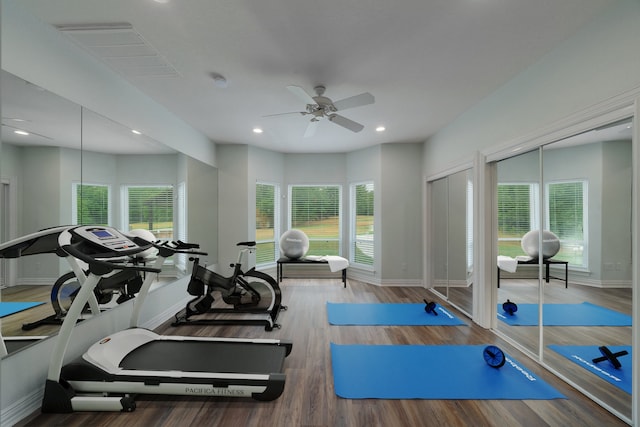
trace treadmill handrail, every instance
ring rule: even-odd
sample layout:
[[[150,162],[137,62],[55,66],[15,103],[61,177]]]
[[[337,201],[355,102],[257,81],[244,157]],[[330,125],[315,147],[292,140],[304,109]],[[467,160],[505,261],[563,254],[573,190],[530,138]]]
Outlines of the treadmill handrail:
[[[64,245],[60,248],[68,254],[87,263],[90,271],[94,270],[97,268],[100,274],[105,274],[114,270],[131,270],[154,273],[158,273],[162,270],[158,268],[148,267],[143,265],[129,264],[124,264],[97,259],[77,249],[76,244],[71,244],[69,245]]]

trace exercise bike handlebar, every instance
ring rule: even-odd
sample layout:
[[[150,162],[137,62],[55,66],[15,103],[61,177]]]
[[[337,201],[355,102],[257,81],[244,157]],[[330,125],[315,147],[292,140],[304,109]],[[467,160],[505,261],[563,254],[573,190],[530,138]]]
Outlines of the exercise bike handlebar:
[[[151,245],[159,251],[159,255],[166,258],[174,254],[178,253],[182,253],[192,255],[200,255],[205,256],[209,253],[202,251],[198,251],[200,245],[195,243],[186,243],[179,240],[170,242],[166,241],[162,242],[153,242]]]

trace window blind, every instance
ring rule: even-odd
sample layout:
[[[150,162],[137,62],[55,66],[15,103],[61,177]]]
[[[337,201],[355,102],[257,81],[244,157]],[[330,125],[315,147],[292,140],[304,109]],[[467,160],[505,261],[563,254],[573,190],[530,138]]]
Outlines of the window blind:
[[[372,181],[367,183],[353,184],[351,188],[352,219],[351,224],[351,240],[350,261],[354,263],[363,264],[372,267],[374,260],[374,186]]]
[[[279,188],[277,185],[265,183],[256,183],[256,190],[256,260],[256,265],[271,263],[275,262],[279,254],[279,224],[280,220],[279,207]]]
[[[306,233],[310,242],[308,255],[341,255],[341,186],[290,186],[290,203],[289,228],[299,229]]]
[[[139,228],[146,229],[152,232],[159,239],[163,239],[174,240],[174,212],[173,203],[174,199],[173,186],[168,185],[166,186],[126,186],[126,201],[125,212],[126,224],[129,230]]]
[[[72,201],[74,208],[72,209],[73,215],[72,221],[74,224],[89,225],[103,225],[105,226],[110,224],[110,187],[107,185],[73,183]]]

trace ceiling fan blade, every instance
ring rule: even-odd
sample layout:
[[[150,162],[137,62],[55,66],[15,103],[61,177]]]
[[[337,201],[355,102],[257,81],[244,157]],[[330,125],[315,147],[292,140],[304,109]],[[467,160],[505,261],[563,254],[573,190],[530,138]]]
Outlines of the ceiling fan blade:
[[[292,85],[288,85],[287,89],[307,104],[315,104],[313,97],[309,94],[302,88],[298,86]]]
[[[314,136],[318,126],[319,121],[318,120],[314,118],[308,124],[304,134],[304,138],[308,138]]]
[[[269,117],[279,116],[286,115],[296,114],[305,115],[310,113],[297,111],[295,112],[288,112],[280,113],[265,115],[261,116],[264,117],[262,118]]]
[[[330,121],[339,125],[345,128],[354,132],[360,132],[364,127],[364,126],[356,122],[337,114],[333,114],[328,116]]]
[[[351,108],[372,104],[376,101],[373,95],[367,92],[361,94],[350,97],[337,101],[333,103],[337,110],[340,111]]]

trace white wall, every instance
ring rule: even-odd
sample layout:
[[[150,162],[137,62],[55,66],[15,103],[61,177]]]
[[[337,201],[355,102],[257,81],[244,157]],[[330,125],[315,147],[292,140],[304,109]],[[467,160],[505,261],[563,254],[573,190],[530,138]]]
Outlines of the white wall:
[[[218,258],[218,190],[219,186],[217,169],[197,160],[187,156],[182,156],[186,161],[185,169],[186,174],[188,215],[187,222],[187,241],[200,244],[200,249],[208,254],[204,259],[210,264],[216,262]]]
[[[444,129],[429,139],[425,144],[423,163],[427,176],[442,171],[443,166],[467,159],[470,152],[487,150],[512,143],[542,130],[558,121],[592,106],[640,86],[640,57],[637,53],[640,40],[640,3],[636,0],[621,0],[604,14],[585,26],[573,37],[549,53],[534,65],[466,112]]]
[[[3,69],[130,128],[138,129],[152,138],[202,161],[215,166],[215,145],[205,136],[178,118],[116,74],[79,49],[60,32],[36,19],[21,8],[20,1],[2,0],[1,45]]]
[[[247,196],[249,185],[249,159],[248,155],[249,149],[247,145],[221,145],[217,146],[218,168],[218,181],[219,187],[218,191],[219,203],[218,209],[219,213],[218,220],[218,261],[219,273],[225,275],[231,273],[230,264],[235,262],[237,258],[237,242],[253,240],[255,236],[255,227],[249,230],[248,225],[255,213],[255,197],[251,203]]]

